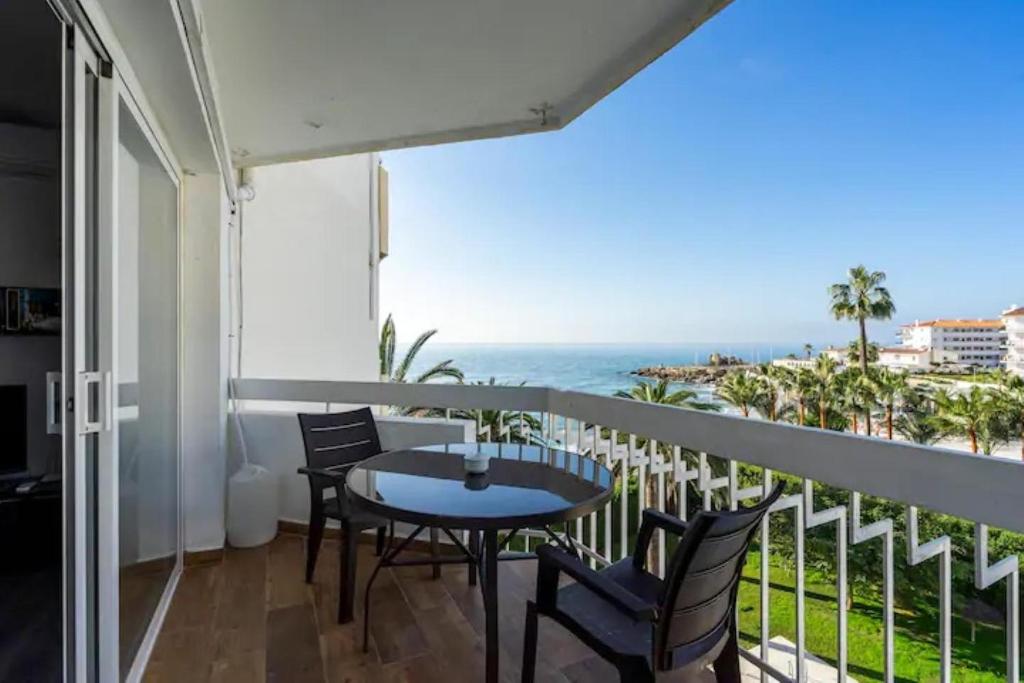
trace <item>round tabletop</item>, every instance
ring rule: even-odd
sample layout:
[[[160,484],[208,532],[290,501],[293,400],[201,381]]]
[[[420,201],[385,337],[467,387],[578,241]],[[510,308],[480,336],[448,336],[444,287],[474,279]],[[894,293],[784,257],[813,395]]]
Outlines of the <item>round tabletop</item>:
[[[353,504],[370,512],[393,520],[421,525],[460,529],[512,529],[561,523],[596,511],[608,501],[613,492],[613,476],[609,470],[591,459],[574,453],[534,445],[479,443],[452,443],[386,452],[361,462],[350,471],[347,482]],[[464,458],[468,455],[489,455],[487,473],[467,474]]]

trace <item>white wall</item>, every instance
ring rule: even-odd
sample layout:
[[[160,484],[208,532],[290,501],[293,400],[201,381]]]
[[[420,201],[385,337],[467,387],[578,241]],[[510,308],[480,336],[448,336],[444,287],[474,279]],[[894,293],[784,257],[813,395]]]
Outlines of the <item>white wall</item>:
[[[226,436],[228,349],[228,253],[227,242],[230,207],[220,176],[205,175],[185,176],[183,185],[182,306],[183,345],[182,354],[182,453],[185,550],[196,551],[222,547],[225,538]]]
[[[226,481],[242,461],[237,453],[224,445],[228,430],[226,386],[234,348],[228,343],[232,327],[241,321],[242,357],[240,373],[252,377],[377,380],[377,267],[370,251],[376,252],[376,154],[347,157],[253,169],[247,179],[255,188],[255,199],[239,205],[236,230],[242,232],[241,267],[242,307],[240,319],[228,320],[230,249],[227,224],[229,208],[218,178],[211,176],[187,176],[184,183],[182,452],[186,550],[193,552],[222,546],[225,538]],[[247,442],[254,461],[288,471],[285,498],[305,495],[304,483],[291,475],[301,462],[301,441],[294,431],[297,461],[286,457],[258,433],[251,435],[246,418]],[[299,494],[287,487],[298,485]]]
[[[924,352],[919,354],[897,353],[889,353],[882,351],[879,356],[879,363],[884,366],[901,369],[908,369],[923,370],[930,368],[930,353]]]
[[[307,478],[297,473],[297,469],[305,464],[305,459],[301,434],[295,412],[269,412],[246,411],[241,415],[250,461],[268,469],[276,476],[279,489],[279,519],[308,523],[309,493]],[[378,417],[377,422],[382,448],[387,450],[450,442],[469,442],[475,440],[475,426],[471,421],[390,417]]]
[[[250,377],[336,380],[374,380],[378,373],[376,345],[378,336],[376,244],[376,155],[366,154],[254,168],[247,179],[255,188],[255,199],[242,205],[243,354],[240,374]]]

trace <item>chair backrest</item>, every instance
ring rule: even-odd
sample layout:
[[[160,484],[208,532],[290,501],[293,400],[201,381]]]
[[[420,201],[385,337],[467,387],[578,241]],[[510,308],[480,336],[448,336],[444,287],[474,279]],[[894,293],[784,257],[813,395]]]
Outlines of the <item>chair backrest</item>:
[[[661,601],[661,613],[655,636],[655,653],[658,669],[672,669],[673,650],[689,646],[698,650],[713,646],[727,634],[734,616],[737,588],[750,542],[764,516],[782,493],[782,484],[778,484],[771,493],[756,505],[735,511],[701,512],[692,519],[668,566]]]
[[[381,453],[380,441],[372,413],[368,407],[357,410],[338,413],[298,414],[304,444],[307,466],[315,468],[325,468],[356,463]]]

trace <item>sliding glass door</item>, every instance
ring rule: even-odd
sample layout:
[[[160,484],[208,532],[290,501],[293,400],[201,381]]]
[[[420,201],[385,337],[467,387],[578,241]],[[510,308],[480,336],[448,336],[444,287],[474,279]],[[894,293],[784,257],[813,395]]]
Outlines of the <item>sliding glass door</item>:
[[[75,492],[75,585],[76,669],[81,680],[111,681],[138,678],[181,567],[179,420],[179,181],[114,65],[100,61],[87,47],[76,45],[74,61],[75,121],[74,169],[74,395],[73,400]]]
[[[64,4],[37,0],[0,0],[0,59],[19,66],[0,72],[0,469],[0,680],[62,681],[113,681],[135,676],[152,642],[181,566],[179,443],[179,174],[160,147],[128,89],[98,43],[81,32]]]
[[[121,97],[118,105],[117,184],[117,314],[116,365],[118,400],[116,427],[118,435],[117,500],[119,636],[119,658],[122,677],[128,673],[151,632],[151,626],[180,561],[179,495],[178,326],[178,184],[127,97]]]

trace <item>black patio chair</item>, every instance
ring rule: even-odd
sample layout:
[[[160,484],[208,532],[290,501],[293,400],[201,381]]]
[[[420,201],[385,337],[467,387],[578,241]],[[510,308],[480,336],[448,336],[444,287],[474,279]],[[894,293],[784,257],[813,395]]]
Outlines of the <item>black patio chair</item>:
[[[356,581],[358,538],[364,530],[377,528],[376,555],[382,554],[389,524],[387,519],[353,509],[348,500],[345,479],[350,469],[360,462],[382,452],[374,418],[369,407],[348,412],[298,415],[304,444],[307,465],[297,471],[307,476],[310,488],[309,532],[307,550],[306,583],[312,580],[327,518],[338,520],[341,524],[339,594],[338,622],[345,623],[352,621]],[[440,565],[434,565],[434,578],[440,577]],[[335,496],[324,498],[324,491],[334,489]],[[436,547],[436,531],[432,530],[432,548]]]
[[[539,614],[554,619],[619,671],[620,679],[632,683],[655,681],[656,672],[687,669],[694,671],[712,664],[718,683],[738,683],[740,679],[736,616],[736,601],[739,579],[751,538],[765,514],[782,493],[781,483],[759,504],[733,512],[701,512],[688,522],[652,509],[645,510],[633,555],[596,572],[576,557],[550,544],[539,547],[536,600],[527,603],[522,682],[533,683],[535,671]],[[645,569],[649,545],[657,528],[681,537],[667,567],[664,581]],[[562,572],[576,581],[558,589]]]

